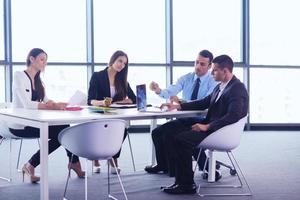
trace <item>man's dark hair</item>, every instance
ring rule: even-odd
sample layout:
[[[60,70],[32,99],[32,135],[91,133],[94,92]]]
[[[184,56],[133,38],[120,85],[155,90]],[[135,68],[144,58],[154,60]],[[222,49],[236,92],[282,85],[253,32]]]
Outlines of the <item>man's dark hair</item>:
[[[233,60],[227,55],[221,55],[216,57],[215,57],[212,62],[213,63],[218,64],[218,68],[222,69],[227,68],[231,73],[233,69]]]
[[[203,50],[199,52],[199,56],[206,57],[204,58],[209,58],[209,62],[211,63],[213,59],[213,54],[209,51],[207,50]]]

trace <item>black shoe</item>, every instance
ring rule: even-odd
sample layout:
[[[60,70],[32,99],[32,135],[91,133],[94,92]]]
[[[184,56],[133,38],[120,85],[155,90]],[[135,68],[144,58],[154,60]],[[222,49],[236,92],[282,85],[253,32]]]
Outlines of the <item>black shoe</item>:
[[[215,174],[215,182],[219,181],[222,177],[222,175],[220,171],[216,171]],[[203,179],[207,180],[208,178],[208,173],[206,172],[204,172],[202,176]]]
[[[161,166],[156,165],[154,166],[146,166],[144,170],[149,173],[151,174],[162,173],[167,173],[167,170],[163,168],[159,167]]]
[[[168,189],[172,188],[178,184],[176,183],[173,184],[168,186],[161,186],[160,188],[161,190]]]
[[[194,184],[190,184],[192,185],[176,185],[170,188],[167,188],[163,189],[163,192],[170,194],[195,194],[196,192],[196,185]]]

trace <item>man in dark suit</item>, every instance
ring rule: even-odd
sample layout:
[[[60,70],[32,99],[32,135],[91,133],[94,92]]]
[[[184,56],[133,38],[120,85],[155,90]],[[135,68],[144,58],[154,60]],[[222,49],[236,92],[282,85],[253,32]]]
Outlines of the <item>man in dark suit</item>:
[[[193,179],[192,160],[192,155],[193,149],[211,133],[225,126],[236,122],[247,115],[249,102],[248,93],[243,83],[232,74],[233,66],[233,61],[228,55],[222,55],[217,57],[212,61],[213,65],[212,73],[215,80],[221,82],[215,88],[211,94],[204,99],[187,103],[177,104],[168,103],[161,106],[167,106],[169,110],[177,109],[180,110],[200,110],[209,109],[206,118],[200,123],[196,123],[193,125],[188,127],[178,134],[174,135],[174,137],[170,137],[167,144],[170,152],[170,159],[174,159],[175,163],[175,182],[172,186],[162,187],[163,191],[170,194],[192,194],[196,192],[196,186]]]

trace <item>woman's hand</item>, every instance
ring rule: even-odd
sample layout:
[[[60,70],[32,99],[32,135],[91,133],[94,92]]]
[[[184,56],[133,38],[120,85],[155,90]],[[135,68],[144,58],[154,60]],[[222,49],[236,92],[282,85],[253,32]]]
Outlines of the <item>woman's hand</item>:
[[[38,108],[39,109],[55,110],[64,110],[66,108],[67,104],[68,103],[64,103],[62,102],[56,103],[53,101],[49,101],[46,103],[39,103]]]
[[[106,106],[105,101],[106,100],[99,101],[101,100],[92,100],[91,103],[91,105],[96,106]]]
[[[67,104],[68,103],[61,102],[57,102],[59,103],[54,103],[53,109],[56,110],[64,110],[66,108]]]
[[[121,101],[117,101],[113,103],[120,104],[133,104],[133,101],[131,99],[127,98]]]

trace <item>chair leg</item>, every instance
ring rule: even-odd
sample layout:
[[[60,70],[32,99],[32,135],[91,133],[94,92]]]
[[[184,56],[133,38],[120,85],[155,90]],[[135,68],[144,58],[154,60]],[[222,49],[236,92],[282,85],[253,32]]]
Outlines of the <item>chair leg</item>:
[[[124,187],[118,171],[119,170],[116,170],[118,179],[121,186],[121,188],[123,192],[125,199],[128,200]],[[115,159],[111,159],[113,164],[113,167],[116,168],[116,166],[114,160]],[[109,198],[113,199],[117,199],[115,197],[109,194]],[[108,164],[109,166],[109,163]]]
[[[239,175],[239,174],[243,177],[242,178],[247,186],[249,193],[246,195],[251,196],[252,196],[252,192],[248,183],[244,175],[244,174],[241,169],[232,152],[230,151],[228,152],[227,153],[227,154],[233,166],[233,167],[235,170],[238,169],[239,173],[238,172],[237,175],[240,182],[241,186],[243,186],[241,178]]]
[[[22,148],[23,140],[21,137],[20,141],[21,139],[20,143],[18,155],[17,165],[16,168],[18,172],[21,172],[23,170],[19,169],[19,167],[21,154]],[[40,145],[39,138],[37,138],[37,142],[40,150]]]
[[[21,169],[19,169],[20,156],[21,154],[22,148],[23,140],[21,137],[20,142],[20,144],[18,154],[17,164],[16,167],[17,171],[21,171]]]
[[[71,168],[69,168],[68,171],[67,181],[66,182],[63,196],[63,200],[67,200],[66,195],[68,185],[71,174]],[[72,163],[73,158],[73,154],[72,154],[70,163],[71,162]]]
[[[247,188],[249,192],[243,193],[218,193],[220,194],[212,193],[200,193],[200,189],[201,187],[199,183],[198,190],[198,195],[202,197],[207,196],[252,196],[252,193],[248,184],[235,158],[234,157],[232,152],[230,151],[231,152],[227,152],[227,154],[232,165],[234,170],[238,169],[237,175],[240,185],[225,185],[217,184],[219,185],[202,186],[202,188],[243,188],[243,186],[241,178],[239,174],[241,174],[241,175],[247,186]],[[235,167],[236,165],[237,167],[237,168]]]
[[[136,171],[136,169],[134,159],[132,148],[130,137],[129,131],[127,137],[128,139],[129,145],[131,156],[133,167],[135,173]]]
[[[200,148],[198,155],[197,154],[196,164],[193,171],[195,175],[196,168],[197,170],[198,163],[202,150],[202,148]]]
[[[108,184],[108,196],[110,199],[110,167],[109,160],[107,160],[107,167],[108,171],[107,169]]]
[[[0,146],[2,143],[5,139],[3,136],[0,141]]]
[[[85,200],[87,200],[87,194],[88,190],[87,185],[87,181],[88,167],[87,168],[88,159],[86,159],[85,162],[85,168],[86,172],[85,177]]]

